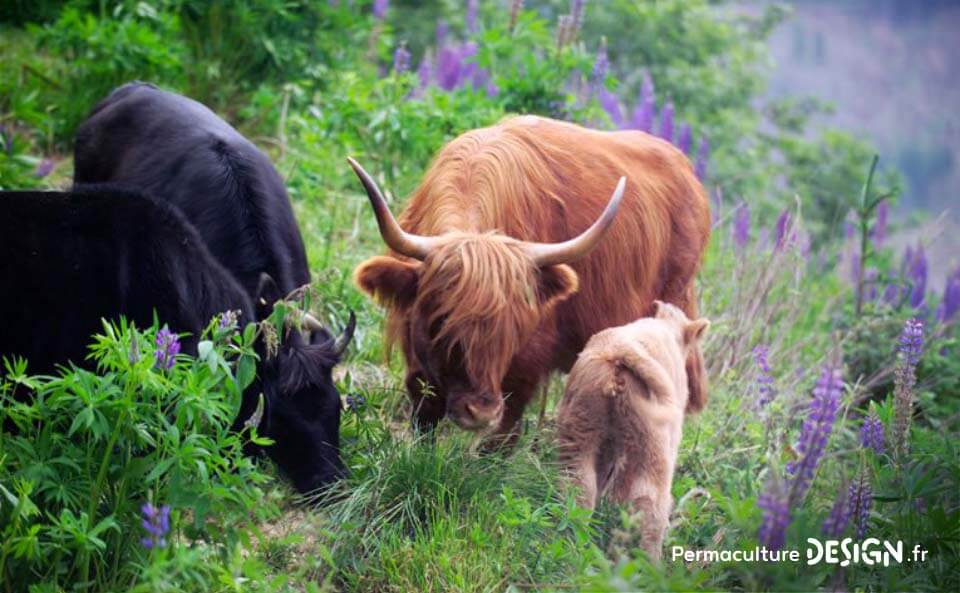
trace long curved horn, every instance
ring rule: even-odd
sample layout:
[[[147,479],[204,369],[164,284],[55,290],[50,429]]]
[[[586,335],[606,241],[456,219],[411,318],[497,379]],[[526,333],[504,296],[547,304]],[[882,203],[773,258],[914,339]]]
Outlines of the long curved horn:
[[[390,211],[383,195],[373,178],[367,173],[357,161],[348,156],[349,163],[365,188],[376,217],[380,233],[387,246],[402,255],[423,261],[437,244],[434,238],[421,236],[405,232],[400,226]]]
[[[337,337],[333,345],[333,350],[338,357],[343,354],[352,339],[356,325],[356,318],[354,312],[351,310],[349,314],[349,319],[347,324],[340,336]]]
[[[559,243],[525,243],[525,248],[532,259],[539,266],[555,265],[572,262],[585,256],[597,245],[611,225],[617,213],[624,193],[626,178],[621,177],[605,209],[598,219],[586,230],[575,238]]]

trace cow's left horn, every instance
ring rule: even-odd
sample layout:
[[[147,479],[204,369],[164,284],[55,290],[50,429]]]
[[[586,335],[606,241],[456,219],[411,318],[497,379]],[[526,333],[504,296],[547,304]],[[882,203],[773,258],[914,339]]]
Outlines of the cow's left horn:
[[[385,198],[373,178],[353,158],[348,157],[348,161],[363,185],[366,191],[377,220],[380,233],[387,246],[402,255],[423,261],[436,245],[436,239],[408,233],[402,229],[390,211]]]
[[[356,318],[354,312],[350,310],[348,323],[341,335],[336,338],[333,345],[333,350],[338,357],[345,352],[347,347],[352,339],[356,325]]]
[[[575,238],[559,243],[525,243],[525,247],[532,260],[539,266],[555,265],[572,262],[585,256],[597,245],[612,224],[617,213],[624,193],[626,178],[621,177],[605,209],[598,219],[587,229]]]

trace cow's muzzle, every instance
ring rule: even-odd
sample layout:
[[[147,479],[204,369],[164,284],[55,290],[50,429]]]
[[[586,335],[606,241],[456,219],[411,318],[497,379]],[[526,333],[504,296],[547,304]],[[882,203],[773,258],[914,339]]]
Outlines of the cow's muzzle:
[[[503,397],[499,394],[488,393],[484,394],[472,394],[452,395],[448,401],[447,416],[462,429],[473,431],[481,431],[499,423],[503,415],[504,407]]]

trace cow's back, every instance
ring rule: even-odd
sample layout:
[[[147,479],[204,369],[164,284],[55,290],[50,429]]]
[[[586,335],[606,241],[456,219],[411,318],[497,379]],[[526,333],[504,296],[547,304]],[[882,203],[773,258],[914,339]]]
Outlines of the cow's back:
[[[537,117],[513,117],[493,127],[467,132],[442,149],[399,220],[406,230],[425,235],[438,235],[455,229],[473,231],[496,230],[517,239],[540,242],[562,242],[586,230],[603,211],[620,176],[627,176],[626,192],[615,222],[591,254],[572,264],[580,279],[580,291],[558,307],[555,323],[560,336],[557,366],[568,368],[591,335],[605,328],[623,324],[651,313],[654,298],[677,304],[691,316],[697,314],[692,285],[710,234],[709,203],[686,156],[667,142],[639,131],[604,132]]]
[[[254,295],[261,272],[269,273],[285,293],[310,281],[305,250],[282,179],[266,156],[234,129],[203,105],[186,97],[163,91],[144,83],[130,83],[117,89],[99,104],[78,130],[75,149],[75,181],[80,184],[107,182],[124,184],[174,203],[197,229],[215,257],[235,275],[250,295]]]
[[[29,360],[32,373],[45,373],[68,361],[83,365],[92,334],[103,331],[101,318],[116,320],[122,315],[142,327],[151,325],[154,314],[175,331],[194,334],[184,342],[187,352],[193,349],[200,332],[215,314],[228,310],[242,310],[244,320],[252,320],[250,302],[241,286],[210,254],[192,226],[174,208],[135,193],[95,187],[74,192],[0,192],[0,281],[5,288],[0,295],[0,356],[22,356]]]

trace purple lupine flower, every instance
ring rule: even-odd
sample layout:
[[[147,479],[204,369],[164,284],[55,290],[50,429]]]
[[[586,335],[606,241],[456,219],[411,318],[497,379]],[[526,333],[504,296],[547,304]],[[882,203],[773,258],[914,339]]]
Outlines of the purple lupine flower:
[[[923,322],[916,319],[910,319],[905,322],[900,338],[898,349],[903,359],[909,366],[914,367],[918,364],[923,350]]]
[[[609,64],[609,60],[607,50],[607,42],[605,36],[601,41],[593,67],[591,79],[594,86],[597,88],[602,88],[606,79]]]
[[[911,307],[915,309],[920,308],[924,303],[925,299],[928,271],[927,259],[922,244],[918,244],[917,248],[913,253],[913,258],[908,267],[907,273],[912,284],[909,301]]]
[[[41,160],[36,169],[33,175],[37,178],[44,178],[48,176],[52,171],[54,169],[55,163],[53,160],[45,158]]]
[[[435,44],[437,48],[442,48],[445,46],[449,32],[449,27],[444,19],[438,19],[435,30]]]
[[[660,116],[660,121],[659,136],[669,142],[673,143],[674,139],[674,106],[672,102],[668,102],[661,111]]]
[[[702,182],[706,180],[710,151],[709,140],[707,136],[702,136],[699,143],[695,160],[695,172],[698,179]]]
[[[871,449],[878,455],[883,453],[885,449],[885,440],[884,427],[883,423],[877,415],[875,411],[871,411],[869,415],[864,418],[862,422],[859,434],[862,447],[866,449]]]
[[[960,266],[947,279],[945,285],[942,299],[937,314],[937,318],[941,323],[945,323],[951,320],[960,308]]]
[[[773,379],[768,361],[769,347],[764,345],[757,345],[752,351],[756,363],[759,368],[759,372],[757,380],[758,393],[759,395],[757,402],[758,407],[764,407],[772,401],[776,395],[773,385]]]
[[[889,201],[883,200],[877,205],[876,212],[876,218],[873,226],[870,231],[870,236],[873,241],[875,249],[879,250],[882,246],[886,238],[889,210]]]
[[[895,283],[888,283],[882,294],[881,299],[883,303],[889,306],[892,306],[896,305],[899,299],[900,291],[900,287]]]
[[[440,49],[437,60],[436,80],[439,87],[448,91],[455,89],[461,81],[462,65],[458,48],[449,46],[446,46]]]
[[[748,244],[750,237],[750,210],[747,202],[741,202],[734,217],[733,226],[733,236],[734,244],[737,249],[742,249]]]
[[[237,328],[239,317],[239,311],[235,310],[229,310],[221,314],[218,324],[218,329],[221,331],[231,331]]]
[[[477,33],[478,29],[478,0],[467,0],[467,4],[465,18],[465,29],[467,34],[470,35]]]
[[[499,94],[499,88],[492,79],[486,85],[485,91],[488,97],[493,98],[497,97]]]
[[[166,536],[169,531],[169,521],[170,507],[167,505],[158,508],[148,502],[141,506],[141,512],[143,516],[142,526],[148,535],[141,540],[142,545],[148,549],[167,546]]]
[[[389,8],[389,0],[374,0],[372,12],[375,19],[379,20],[383,20],[385,18]]]
[[[571,41],[573,36],[573,17],[570,15],[562,15],[558,17],[558,22],[556,30],[556,44],[558,48],[563,48],[567,43]]]
[[[462,65],[462,69],[458,86],[461,86],[468,81],[473,81],[480,67],[471,60],[478,54],[478,47],[476,43],[472,41],[468,41],[461,45],[459,59]]]
[[[791,223],[791,216],[788,209],[784,209],[779,216],[776,223],[776,232],[775,251],[780,251],[792,240]],[[791,236],[787,236],[789,232]]]
[[[909,428],[913,413],[914,389],[916,382],[916,367],[922,355],[923,345],[923,323],[916,319],[910,319],[905,322],[898,345],[899,358],[894,377],[894,431],[892,439],[898,462],[902,461],[907,451],[908,445]]]
[[[845,488],[841,488],[827,517],[822,526],[822,533],[826,538],[835,539],[839,539],[846,529],[850,519],[851,513],[849,502],[849,491]]]
[[[610,118],[616,128],[621,128],[623,125],[623,117],[617,96],[605,88],[600,88],[598,95],[598,99],[601,106]]]
[[[649,72],[644,72],[639,98],[634,110],[631,125],[634,128],[649,133],[653,133],[653,125],[656,108],[655,89],[654,84]]]
[[[692,141],[692,130],[690,125],[686,122],[681,125],[676,145],[679,150],[685,154],[689,154]]]
[[[584,12],[584,7],[585,3],[584,0],[571,0],[570,9],[570,15],[572,18],[572,31],[574,40],[582,27]]]
[[[155,367],[162,370],[170,370],[174,365],[176,356],[180,351],[181,347],[178,336],[169,330],[165,325],[157,334],[156,339],[156,360]]]
[[[876,300],[878,296],[877,280],[879,273],[877,269],[872,267],[866,269],[864,276],[864,282],[866,290],[864,297],[867,301],[872,302]]]
[[[419,80],[420,88],[425,89],[430,85],[432,76],[431,59],[429,55],[425,54],[417,70],[417,75]]]
[[[758,534],[759,543],[770,550],[778,550],[782,548],[785,542],[786,530],[791,520],[790,511],[790,503],[785,484],[780,479],[772,478],[768,483],[765,492],[758,497],[757,506],[763,510],[762,522]]]
[[[856,527],[856,539],[863,540],[866,534],[873,500],[872,488],[868,478],[863,471],[851,484],[848,491],[849,509],[849,514]]]
[[[791,503],[802,501],[808,490],[833,428],[843,389],[843,381],[841,371],[827,367],[823,371],[814,388],[813,395],[809,405],[807,417],[802,426],[799,442],[795,448],[800,458],[787,464],[787,473],[794,477],[791,489]]]
[[[410,60],[410,53],[407,51],[405,43],[401,43],[395,51],[393,62],[393,72],[397,75],[401,75],[409,70]]]

